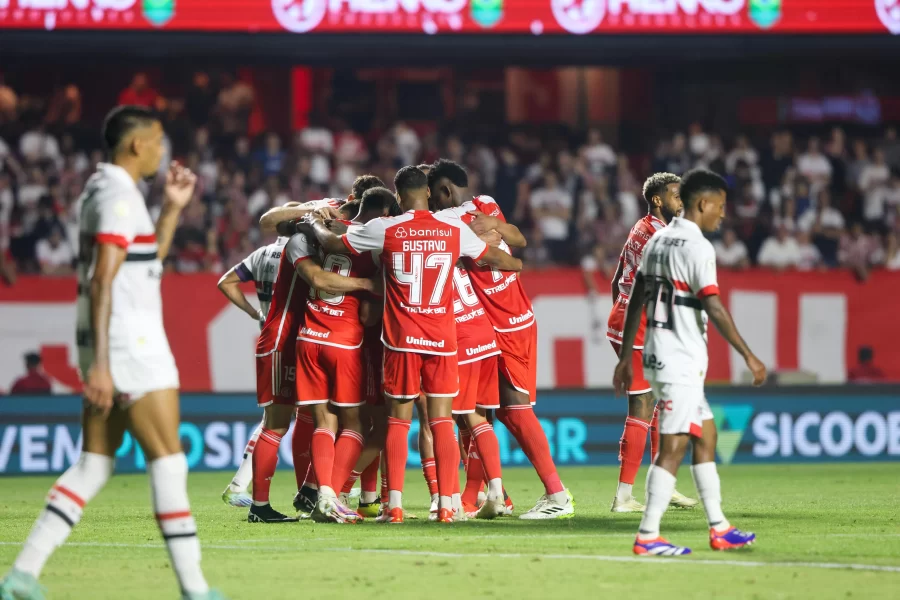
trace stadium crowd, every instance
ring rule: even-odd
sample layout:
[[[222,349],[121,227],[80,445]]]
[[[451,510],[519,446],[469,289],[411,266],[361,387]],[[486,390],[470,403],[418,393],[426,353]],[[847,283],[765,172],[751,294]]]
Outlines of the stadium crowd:
[[[801,139],[785,128],[755,141],[742,134],[727,140],[697,124],[661,140],[646,157],[627,156],[605,141],[599,129],[547,136],[530,129],[511,127],[500,143],[485,144],[475,137],[448,135],[398,122],[380,131],[357,132],[339,118],[312,118],[309,125],[287,140],[272,132],[251,136],[247,133],[253,89],[235,80],[225,81],[216,91],[205,74],[198,73],[182,98],[162,98],[139,73],[117,101],[154,107],[164,116],[169,157],[181,161],[201,175],[196,201],[186,208],[167,267],[177,272],[224,271],[264,242],[256,225],[259,215],[277,204],[345,195],[356,174],[370,172],[389,182],[399,167],[446,157],[468,166],[472,189],[495,197],[506,215],[530,235],[524,257],[529,268],[576,264],[611,277],[628,231],[646,210],[641,195],[642,180],[653,171],[682,172],[701,165],[725,174],[731,186],[727,220],[715,244],[721,267],[739,269],[754,265],[780,269],[851,268],[863,279],[872,267],[900,268],[900,142],[894,127],[852,140],[837,126],[821,137]],[[0,83],[0,248],[4,257],[0,272],[8,280],[15,272],[69,275],[77,252],[78,195],[102,155],[95,130],[81,121],[81,99],[77,86],[66,86],[50,99],[21,97]],[[159,212],[161,180],[145,185],[152,215]]]

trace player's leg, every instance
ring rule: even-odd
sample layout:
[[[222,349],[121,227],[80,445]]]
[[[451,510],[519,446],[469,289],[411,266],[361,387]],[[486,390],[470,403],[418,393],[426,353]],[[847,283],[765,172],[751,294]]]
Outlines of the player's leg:
[[[289,404],[273,403],[264,408],[263,428],[253,456],[253,483],[252,496],[253,502],[248,513],[248,522],[260,523],[289,522],[297,520],[273,509],[270,504],[270,492],[271,482],[277,467],[280,446],[283,436],[287,433],[295,408]]]
[[[458,493],[460,456],[458,443],[455,436],[452,414],[453,402],[459,391],[459,375],[456,355],[448,356],[431,355],[423,357],[423,367],[421,373],[423,391],[426,395],[429,426],[432,432],[437,476],[439,499],[438,522],[452,522],[455,516],[453,496]],[[464,514],[461,510],[458,518],[463,518]]]
[[[359,479],[361,472],[354,469],[358,462],[365,444],[365,440],[362,431],[362,420],[360,416],[360,407],[348,406],[340,406],[339,411],[339,419],[342,429],[335,445],[335,461],[332,478],[334,485],[340,485],[339,482],[344,481],[341,491],[343,495],[345,488],[349,492],[354,482]]]
[[[358,513],[365,517],[376,517],[382,502],[378,489],[378,474],[386,439],[388,412],[383,395],[379,405],[369,404],[365,407],[371,424],[366,440],[366,444],[354,469],[361,470],[361,493]],[[382,470],[382,477],[386,486],[386,479],[384,470]]]
[[[499,401],[499,395],[497,363],[497,357],[489,357],[475,363],[478,373],[476,389],[482,400],[482,406],[478,406],[478,401],[474,401],[474,411],[466,414],[469,428],[472,432],[472,442],[480,460],[484,474],[484,478],[488,484],[486,500],[477,514],[477,518],[490,519],[507,513],[503,486],[499,443],[492,425],[488,420],[486,406],[495,406]]]
[[[378,519],[382,522],[402,523],[404,519],[402,496],[406,465],[408,457],[408,436],[413,414],[413,401],[419,397],[420,387],[421,358],[418,353],[398,352],[385,348],[384,352],[383,375],[385,400],[390,406],[385,446],[383,457],[386,469],[389,509]]]
[[[174,389],[150,391],[134,403],[127,411],[128,427],[146,456],[155,516],[166,545],[183,594],[185,598],[205,598],[209,589],[200,567],[201,551],[195,522],[191,513],[187,490],[188,464],[180,443],[179,434],[180,413],[178,391]]]
[[[86,408],[82,416],[83,447],[79,459],[58,478],[48,494],[45,507],[41,512],[13,565],[11,572],[0,583],[0,598],[43,598],[37,581],[45,564],[55,550],[63,544],[74,527],[80,521],[84,507],[104,486],[113,473],[115,452],[121,444],[126,425],[125,413],[115,405],[107,418],[95,414]]]
[[[619,458],[620,464],[618,484],[615,497],[612,504],[611,512],[641,512],[644,508],[633,496],[633,486],[644,455],[645,447],[653,411],[654,400],[651,391],[636,393],[629,390],[627,398],[628,404],[628,414],[619,446]],[[635,382],[640,376],[635,372]]]
[[[429,516],[430,521],[437,518],[439,498],[435,455],[434,450],[433,434],[429,424],[429,415],[425,395],[421,395],[415,400],[416,414],[419,422],[418,443],[422,473],[428,489],[431,501]]]
[[[314,472],[311,466],[311,446],[314,429],[313,419],[308,407],[298,406],[296,410],[296,415],[292,437],[292,452],[297,490],[293,500],[293,507],[299,513],[311,513],[318,500],[318,486],[315,480]]]
[[[692,465],[691,470],[695,485],[704,507],[710,530],[710,547],[715,550],[729,550],[748,546],[755,541],[755,533],[740,531],[729,523],[722,510],[721,487],[715,461],[715,451],[717,440],[717,432],[713,416],[705,400],[702,427],[702,436],[693,440]]]
[[[252,497],[246,492],[252,480],[252,456],[263,426],[263,420],[255,427],[248,441],[243,454],[241,462],[232,480],[222,494],[222,499],[226,504],[237,507],[248,507],[252,502]]]

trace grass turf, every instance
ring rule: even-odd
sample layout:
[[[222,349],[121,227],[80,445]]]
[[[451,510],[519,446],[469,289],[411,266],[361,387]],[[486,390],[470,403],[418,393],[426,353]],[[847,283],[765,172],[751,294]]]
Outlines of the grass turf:
[[[512,518],[444,525],[419,520],[396,526],[377,524],[344,525],[303,523],[276,525],[247,524],[245,510],[224,506],[219,497],[231,474],[199,473],[190,475],[190,494],[203,545],[203,566],[209,581],[233,599],[353,598],[553,598],[648,597],[662,593],[674,598],[900,598],[900,469],[896,463],[835,465],[733,466],[721,468],[725,512],[736,526],[758,533],[759,541],[751,550],[725,554],[709,551],[703,509],[669,511],[663,519],[663,536],[694,548],[693,556],[672,559],[632,558],[631,543],[640,515],[613,515],[608,512],[617,474],[613,468],[567,468],[560,475],[576,496],[577,514],[573,520],[527,522]],[[50,599],[178,599],[177,587],[151,513],[145,476],[119,476],[93,501],[69,542],[49,561],[42,578]],[[0,570],[11,565],[41,506],[51,477],[0,478]],[[529,509],[542,490],[531,469],[508,469],[503,477],[519,513]],[[407,509],[427,517],[427,494],[420,473],[407,472]],[[292,473],[279,470],[273,482],[273,506],[284,511],[290,509],[293,481]],[[695,496],[687,469],[682,469],[679,490]],[[643,474],[639,476],[636,494],[642,494]],[[830,568],[836,563],[858,566]]]

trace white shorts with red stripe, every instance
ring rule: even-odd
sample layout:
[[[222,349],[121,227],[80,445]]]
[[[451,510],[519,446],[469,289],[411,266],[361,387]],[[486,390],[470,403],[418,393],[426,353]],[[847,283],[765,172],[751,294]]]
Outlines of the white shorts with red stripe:
[[[713,419],[713,414],[707,401],[703,387],[680,384],[652,382],[654,397],[658,400],[659,414],[659,432],[664,435],[677,434],[689,434],[695,437],[702,437],[702,422]]]

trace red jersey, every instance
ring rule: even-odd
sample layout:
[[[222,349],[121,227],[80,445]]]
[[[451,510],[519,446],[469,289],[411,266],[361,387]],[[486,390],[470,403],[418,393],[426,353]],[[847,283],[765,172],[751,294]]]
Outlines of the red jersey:
[[[457,353],[456,327],[453,316],[451,276],[456,262],[462,256],[479,260],[489,249],[457,216],[450,214],[433,214],[428,211],[409,211],[401,216],[375,219],[364,225],[351,226],[341,240],[354,255],[370,251],[381,261],[385,282],[385,304],[383,316],[382,341],[390,350],[450,356]]]
[[[477,261],[466,258],[463,263],[473,284],[474,291],[483,305],[489,319],[495,330],[499,332],[508,332],[527,328],[534,324],[534,315],[532,305],[517,272],[501,272]],[[494,199],[489,196],[478,196],[458,207],[448,209],[437,214],[447,213],[459,216],[468,225],[475,218],[467,213],[479,211],[507,222],[505,217]],[[505,242],[501,242],[500,249],[511,254],[509,247]]]
[[[458,364],[465,364],[500,354],[493,328],[484,308],[474,291],[472,283],[465,268],[458,266],[454,268],[453,305],[457,330],[458,350]]]
[[[304,316],[297,339],[309,342],[345,348],[358,348],[363,344],[364,328],[359,318],[359,313],[361,298],[358,293],[342,294],[333,294],[310,287]],[[370,254],[351,256],[336,254],[325,254],[318,246],[308,250],[319,255],[323,270],[335,272],[346,277],[369,278],[378,270]],[[348,221],[340,221],[348,226],[354,224]]]
[[[296,344],[296,339],[306,306],[306,301],[309,294],[309,286],[298,274],[295,267],[298,263],[309,258],[312,253],[311,247],[306,237],[301,234],[295,234],[289,240],[282,251],[276,280],[274,285],[270,307],[257,344],[256,357],[262,357],[277,351],[283,351],[286,346]]]

